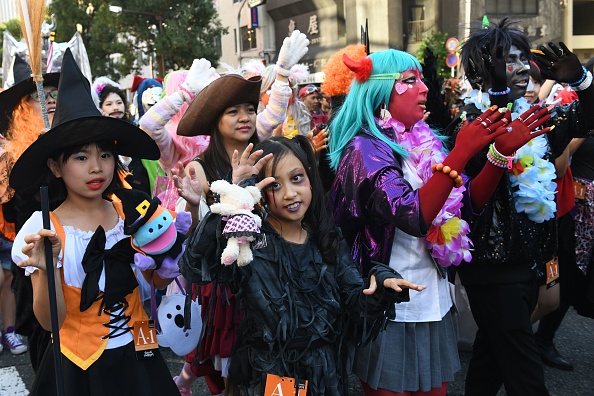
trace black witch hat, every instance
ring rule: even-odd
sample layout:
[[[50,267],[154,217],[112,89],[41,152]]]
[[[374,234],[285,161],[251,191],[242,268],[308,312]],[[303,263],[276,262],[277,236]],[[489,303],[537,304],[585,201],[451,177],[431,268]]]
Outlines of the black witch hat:
[[[31,67],[19,55],[15,55],[15,58],[12,70],[13,72],[14,85],[0,93],[0,134],[4,134],[8,128],[14,110],[22,98],[36,90],[36,83],[33,81]],[[50,86],[57,87],[59,83],[60,73],[49,73],[43,74],[44,86]]]
[[[81,72],[72,55],[71,50],[67,49],[64,54],[62,66],[62,75],[58,88],[58,99],[51,129],[46,133],[40,136],[20,157],[15,164],[11,172],[9,182],[11,187],[18,191],[39,181],[46,165],[47,159],[53,154],[69,147],[84,145],[90,143],[104,141],[113,141],[118,154],[145,159],[156,160],[160,155],[159,148],[151,137],[129,122],[110,117],[102,116],[92,100],[89,82]]]
[[[144,225],[152,216],[156,211],[161,203],[161,201],[156,197],[151,198],[146,192],[138,189],[130,189],[120,188],[114,190],[114,193],[121,201],[125,219],[125,226],[124,230],[126,235],[132,235],[136,233],[142,225]]]

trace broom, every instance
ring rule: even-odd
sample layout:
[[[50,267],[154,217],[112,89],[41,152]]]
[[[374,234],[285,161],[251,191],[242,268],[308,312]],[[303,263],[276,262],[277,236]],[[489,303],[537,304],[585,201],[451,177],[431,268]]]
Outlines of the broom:
[[[43,87],[42,62],[42,43],[41,30],[45,15],[45,0],[18,0],[18,5],[21,29],[25,38],[28,50],[32,72],[33,81],[35,82],[40,101],[45,128],[50,128],[48,115]]]
[[[50,127],[43,85],[41,54],[42,50],[41,30],[45,15],[45,0],[18,0],[17,5],[19,10],[21,29],[25,38],[29,54],[33,80],[35,82],[42,111],[45,129]],[[57,392],[58,396],[64,396],[64,386],[62,370],[60,344],[56,292],[54,268],[46,268],[47,274],[52,332],[54,361]],[[42,186],[40,190],[43,225],[44,229],[51,229],[50,224],[48,190],[48,186]],[[53,260],[51,242],[46,237],[44,241],[46,264],[53,267]]]

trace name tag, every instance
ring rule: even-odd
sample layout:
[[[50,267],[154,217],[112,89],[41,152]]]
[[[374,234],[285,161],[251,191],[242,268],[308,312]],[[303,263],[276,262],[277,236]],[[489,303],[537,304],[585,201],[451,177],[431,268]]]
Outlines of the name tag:
[[[264,396],[306,396],[308,383],[307,380],[291,378],[292,377],[282,377],[272,374],[268,374],[267,376]]]
[[[146,321],[137,321],[134,325],[134,343],[137,359],[145,359],[155,357],[155,350],[158,349],[157,332],[155,326],[154,320],[148,320]]]
[[[586,185],[584,182],[578,181],[574,181],[573,184],[575,199],[582,200],[585,198],[586,189]]]
[[[558,258],[554,255],[553,259],[546,263],[546,268],[547,276],[546,285],[547,289],[552,287],[558,283],[559,275],[559,269]]]

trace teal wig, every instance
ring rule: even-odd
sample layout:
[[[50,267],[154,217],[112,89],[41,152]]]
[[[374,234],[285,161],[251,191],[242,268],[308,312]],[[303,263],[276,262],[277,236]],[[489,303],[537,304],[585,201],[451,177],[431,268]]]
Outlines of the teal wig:
[[[408,156],[405,150],[399,145],[393,142],[382,134],[375,122],[374,116],[379,116],[379,110],[382,103],[388,105],[396,78],[383,78],[373,79],[374,75],[397,73],[401,73],[408,70],[422,70],[420,63],[415,57],[405,52],[391,49],[374,53],[368,56],[372,62],[371,78],[361,83],[354,79],[344,102],[333,119],[329,132],[329,154],[331,168],[336,170],[340,161],[344,147],[363,129],[367,130],[378,139],[384,142],[397,153],[403,156]]]

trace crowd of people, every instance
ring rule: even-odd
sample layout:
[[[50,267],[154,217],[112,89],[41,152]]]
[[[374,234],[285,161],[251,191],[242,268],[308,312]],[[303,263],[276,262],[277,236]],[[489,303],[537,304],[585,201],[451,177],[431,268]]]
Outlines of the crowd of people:
[[[36,376],[31,395],[56,395],[56,356],[60,357],[65,395],[191,395],[192,382],[203,376],[212,395],[347,395],[349,374],[359,378],[365,395],[443,396],[461,366],[458,351],[458,313],[452,291],[457,276],[465,290],[477,330],[464,388],[467,395],[496,395],[503,386],[508,395],[548,395],[542,363],[570,371],[573,365],[555,348],[554,336],[571,305],[581,315],[594,318],[594,278],[591,267],[594,229],[594,176],[589,154],[594,118],[593,60],[585,66],[562,42],[533,49],[526,35],[505,19],[471,33],[461,50],[464,80],[439,81],[432,52],[427,51],[422,62],[406,52],[388,49],[369,54],[364,45],[347,46],[329,60],[323,85],[300,85],[308,70],[298,62],[308,52],[308,38],[297,30],[284,39],[275,64],[248,63],[220,75],[206,59],[196,59],[188,70],[171,72],[162,81],[139,78],[135,83],[134,106],[128,106],[126,93],[116,82],[101,76],[90,85],[67,50],[60,73],[44,74],[44,97],[40,98],[26,63],[17,56],[12,69],[16,84],[0,93],[0,205],[0,311],[3,324],[1,345],[15,354],[28,352]],[[156,342],[145,342],[157,317],[159,297],[185,294],[175,313],[167,315],[183,335],[173,341],[186,361],[180,373],[170,373]],[[50,228],[44,227],[39,186],[49,186]],[[156,327],[160,343],[171,329],[160,315]],[[52,128],[44,128],[41,101],[45,99]],[[56,319],[60,344],[50,334]],[[48,272],[52,271],[56,287],[48,287]],[[55,288],[55,307],[47,296]]]

